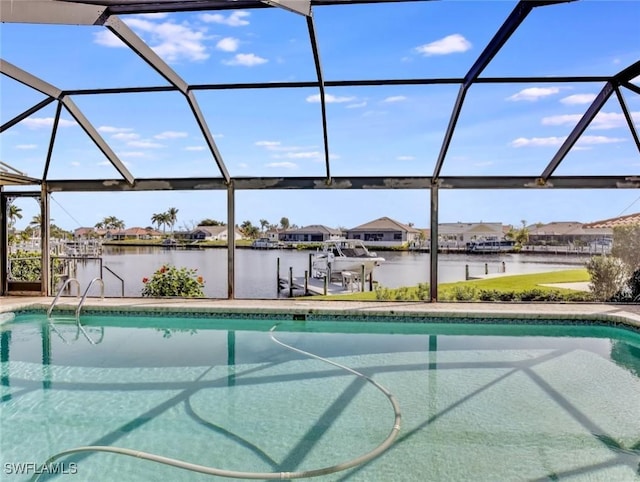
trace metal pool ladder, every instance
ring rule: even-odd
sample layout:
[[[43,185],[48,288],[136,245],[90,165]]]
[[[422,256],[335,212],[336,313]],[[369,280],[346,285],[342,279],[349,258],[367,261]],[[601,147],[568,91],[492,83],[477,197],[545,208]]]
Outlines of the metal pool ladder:
[[[79,303],[76,308],[75,314],[75,318],[78,323],[79,321],[80,312],[90,290],[94,283],[98,282],[101,286],[101,293],[100,295],[101,299],[104,299],[104,281],[100,278],[93,278],[87,287]],[[79,281],[75,278],[68,278],[64,283],[58,291],[56,296],[50,306],[47,312],[47,318],[50,319],[54,307],[58,301],[64,289],[72,283],[76,284],[77,290],[76,297],[79,297],[80,291],[80,285]]]

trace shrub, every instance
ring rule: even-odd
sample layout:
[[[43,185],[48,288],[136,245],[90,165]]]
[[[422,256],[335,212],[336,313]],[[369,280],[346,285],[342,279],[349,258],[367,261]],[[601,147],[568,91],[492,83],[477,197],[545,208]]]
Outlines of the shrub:
[[[594,256],[585,264],[591,278],[590,289],[593,295],[597,301],[609,301],[613,298],[615,294],[624,290],[627,277],[627,271],[625,268],[625,263],[619,258],[611,256]]]
[[[197,270],[183,267],[179,268],[171,265],[163,265],[149,278],[143,278],[144,287],[142,293],[142,297],[183,297],[187,298],[204,297],[203,287],[205,282],[202,277],[197,275]]]
[[[430,291],[430,287],[429,283],[419,283],[417,289],[417,297],[419,300],[423,300],[427,301],[430,300],[431,295]]]
[[[14,255],[10,255],[11,267],[10,275],[13,280],[20,281],[39,281],[41,278],[41,254],[38,252],[31,252],[19,250]]]
[[[450,293],[446,297],[447,300],[456,301],[473,301],[478,299],[477,289],[472,286],[463,286],[452,286]]]
[[[611,301],[620,302],[636,302],[640,301],[640,269],[637,269],[627,280],[623,287],[611,298]]]

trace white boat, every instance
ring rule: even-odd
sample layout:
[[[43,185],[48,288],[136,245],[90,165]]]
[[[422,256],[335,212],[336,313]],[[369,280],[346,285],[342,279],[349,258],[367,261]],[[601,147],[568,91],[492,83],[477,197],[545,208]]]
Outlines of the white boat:
[[[252,247],[259,249],[272,249],[285,247],[283,243],[267,238],[258,238],[252,242]]]
[[[369,275],[375,267],[383,263],[385,259],[368,250],[360,240],[352,239],[342,239],[322,242],[322,248],[316,253],[314,253],[312,262],[313,276],[317,278],[324,277],[329,273],[333,276],[339,277],[342,272],[353,272],[357,274],[361,273],[363,266],[365,270],[365,277]]]
[[[467,252],[476,253],[510,252],[515,249],[515,241],[511,240],[484,240],[480,241],[472,242],[467,245]]]

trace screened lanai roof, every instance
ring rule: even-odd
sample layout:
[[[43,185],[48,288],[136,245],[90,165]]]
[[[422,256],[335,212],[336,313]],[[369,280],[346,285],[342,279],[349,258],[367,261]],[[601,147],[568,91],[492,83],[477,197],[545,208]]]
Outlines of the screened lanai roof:
[[[640,143],[638,133],[640,114],[640,9],[637,2],[548,1],[488,2],[361,0],[181,0],[0,0],[2,52],[0,186],[46,181],[50,191],[94,191],[188,189],[226,189],[231,180],[236,189],[301,189],[558,188],[640,188]],[[460,23],[473,17],[473,27]]]

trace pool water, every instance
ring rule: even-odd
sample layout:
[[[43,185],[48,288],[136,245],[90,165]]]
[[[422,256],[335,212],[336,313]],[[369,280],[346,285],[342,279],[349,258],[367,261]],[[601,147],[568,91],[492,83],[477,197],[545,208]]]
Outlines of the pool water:
[[[277,324],[274,335],[280,341],[359,371],[388,389],[399,402],[403,421],[396,441],[384,454],[356,468],[312,479],[329,481],[528,481],[561,480],[617,481],[640,480],[640,334],[626,330],[599,326],[522,325],[271,320],[105,316],[82,316],[82,331],[73,322],[60,320],[51,325],[42,314],[19,314],[14,321],[0,325],[0,480],[30,480],[37,465],[63,450],[92,445],[124,447],[227,470],[265,472],[312,470],[348,461],[377,447],[394,426],[394,412],[385,394],[361,378],[332,364],[288,350],[272,340],[269,329]],[[105,453],[81,452],[59,460],[66,473],[44,474],[38,480],[171,481],[224,480],[136,458]],[[19,475],[19,464],[27,464]]]

